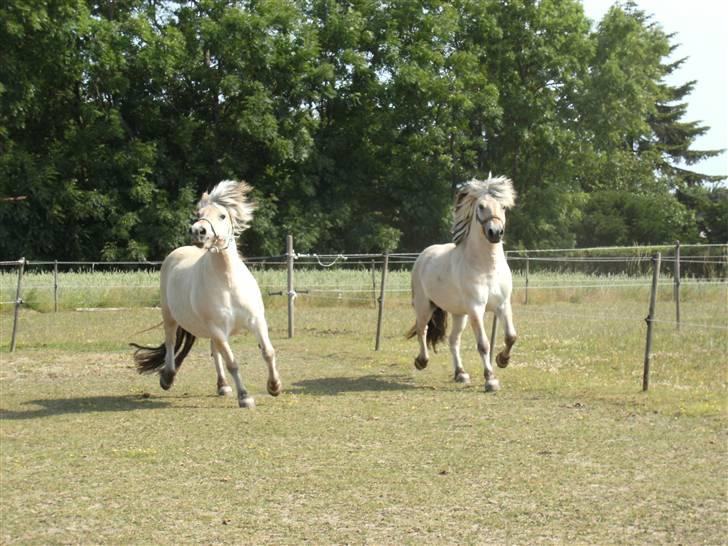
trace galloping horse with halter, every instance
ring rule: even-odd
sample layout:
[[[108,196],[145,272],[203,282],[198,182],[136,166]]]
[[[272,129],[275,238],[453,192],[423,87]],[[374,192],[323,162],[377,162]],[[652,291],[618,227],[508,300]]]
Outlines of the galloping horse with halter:
[[[189,229],[196,246],[179,247],[168,255],[161,268],[161,309],[166,341],[158,347],[143,347],[133,344],[137,349],[134,355],[139,373],[160,372],[160,386],[166,390],[172,386],[176,373],[197,337],[210,338],[211,351],[218,377],[218,394],[229,394],[231,390],[225,379],[223,359],[235,382],[239,406],[245,408],[255,407],[254,398],[248,394],[242,382],[238,363],[229,344],[230,337],[246,329],[254,333],[268,368],[267,391],[275,397],[281,393],[281,383],[276,367],[275,352],[269,338],[262,297],[258,285],[239,255],[235,239],[250,223],[255,206],[246,198],[251,189],[247,183],[227,180],[221,182],[209,193],[204,193],[197,207],[197,219]]]
[[[484,371],[486,391],[497,391],[500,387],[490,361],[490,346],[484,328],[484,313],[492,310],[505,325],[505,349],[495,357],[499,367],[504,368],[508,365],[511,349],[516,340],[516,331],[513,323],[511,306],[512,276],[504,254],[502,240],[505,228],[505,211],[514,205],[516,195],[511,180],[503,176],[484,180],[472,180],[462,185],[457,194],[454,207],[453,242],[448,244],[438,244],[427,247],[416,260],[412,274],[412,296],[417,322],[407,336],[419,339],[420,353],[415,359],[415,368],[423,370],[429,362],[428,346],[434,349],[446,336],[447,313],[453,314],[453,325],[449,338],[455,381],[469,384],[470,378],[463,368],[460,353],[460,338],[469,318],[475,336]]]

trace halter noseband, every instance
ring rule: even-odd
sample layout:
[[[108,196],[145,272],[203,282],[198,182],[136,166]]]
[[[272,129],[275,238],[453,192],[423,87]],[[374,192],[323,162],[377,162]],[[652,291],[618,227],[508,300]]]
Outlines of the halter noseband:
[[[479,217],[476,212],[476,220],[483,226],[488,222],[492,220],[497,220],[501,222],[502,224],[506,224],[505,223],[503,219],[496,215],[489,216],[488,218],[481,220],[480,217]]]

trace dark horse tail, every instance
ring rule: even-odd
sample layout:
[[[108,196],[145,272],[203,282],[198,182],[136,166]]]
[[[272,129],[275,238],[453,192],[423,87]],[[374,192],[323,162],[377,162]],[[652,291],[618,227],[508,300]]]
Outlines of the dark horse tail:
[[[147,374],[157,372],[164,366],[166,354],[166,346],[164,342],[159,347],[151,347],[141,346],[134,343],[129,344],[136,349],[134,356],[137,372],[141,374]],[[175,351],[175,367],[177,371],[184,360],[195,342],[196,337],[180,327],[178,327],[176,332]]]
[[[432,348],[432,350],[436,352],[437,344],[441,343],[445,339],[448,319],[448,313],[439,307],[435,306],[433,314],[428,323],[426,338],[427,345]],[[407,333],[407,339],[411,339],[417,335],[416,324]]]

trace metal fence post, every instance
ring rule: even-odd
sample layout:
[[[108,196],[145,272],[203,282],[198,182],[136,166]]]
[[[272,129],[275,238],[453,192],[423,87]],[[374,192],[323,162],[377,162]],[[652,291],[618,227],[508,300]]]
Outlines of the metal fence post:
[[[13,327],[12,330],[10,352],[14,352],[16,348],[16,341],[20,307],[23,302],[21,298],[22,280],[26,263],[25,258],[21,258],[18,263],[19,263],[18,277],[17,284],[15,301]]]
[[[383,317],[383,313],[385,297],[385,292],[388,268],[389,254],[385,253],[384,255],[382,273],[380,292],[376,336],[375,347],[375,351],[379,351],[381,344],[381,338]]]
[[[649,385],[650,359],[652,347],[653,325],[655,317],[656,296],[661,259],[661,255],[658,251],[652,258],[653,268],[653,274],[648,316],[646,319],[647,325],[647,333],[643,375],[643,385],[642,390],[647,392]]]
[[[680,329],[680,288],[681,282],[680,259],[681,259],[680,252],[680,242],[678,239],[675,244],[674,273],[674,295],[676,319],[676,327],[679,332]]]
[[[293,237],[289,234],[286,239],[287,272],[287,284],[288,306],[288,338],[293,338],[294,334],[294,314],[295,310],[294,305],[294,301],[296,294],[294,288],[294,262],[295,256],[293,246]]]

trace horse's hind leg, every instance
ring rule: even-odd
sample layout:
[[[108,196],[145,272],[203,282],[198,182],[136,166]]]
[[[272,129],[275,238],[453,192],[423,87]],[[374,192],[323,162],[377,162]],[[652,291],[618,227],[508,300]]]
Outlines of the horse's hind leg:
[[[223,396],[232,394],[232,389],[227,382],[225,376],[223,360],[221,355],[214,342],[211,340],[211,353],[214,365],[216,369],[217,377],[217,394]]]
[[[485,387],[486,392],[493,392],[500,389],[500,385],[498,380],[495,376],[490,360],[490,345],[485,332],[484,323],[485,308],[479,308],[472,311],[469,316],[476,339],[478,352],[481,358],[484,370],[484,374],[486,382]]]
[[[276,354],[269,338],[268,329],[265,319],[261,317],[255,320],[251,326],[256,336],[263,358],[268,366],[268,374],[267,389],[270,395],[277,396],[281,393],[282,387],[281,381],[276,366]]]
[[[496,355],[496,359],[497,365],[501,368],[505,368],[509,362],[511,349],[517,338],[517,333],[513,322],[512,313],[512,309],[510,301],[506,301],[499,310],[500,318],[504,324],[505,340],[505,349]]]
[[[237,390],[238,403],[241,408],[255,408],[255,403],[253,397],[248,394],[243,384],[238,363],[234,356],[227,339],[223,337],[219,337],[212,340],[220,354],[221,354],[235,382]]]
[[[429,361],[429,357],[426,339],[429,322],[435,309],[431,302],[423,297],[415,297],[413,301],[413,305],[416,315],[415,334],[419,344],[419,353],[414,362],[416,370],[422,370],[426,368]]]
[[[467,315],[457,315],[453,314],[453,324],[449,339],[450,349],[453,361],[454,377],[455,381],[459,383],[470,384],[470,377],[463,368],[460,353],[460,345],[461,335],[467,323]]]

